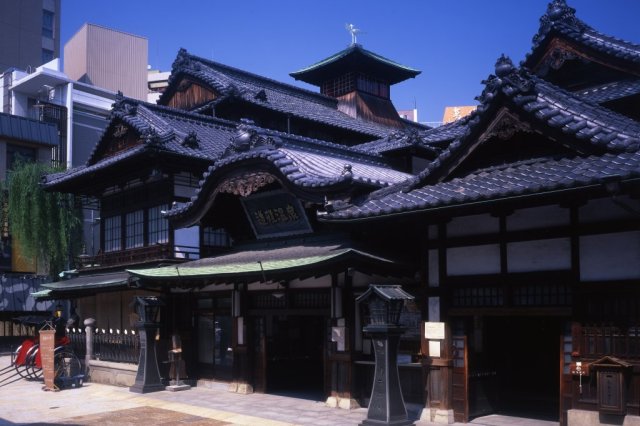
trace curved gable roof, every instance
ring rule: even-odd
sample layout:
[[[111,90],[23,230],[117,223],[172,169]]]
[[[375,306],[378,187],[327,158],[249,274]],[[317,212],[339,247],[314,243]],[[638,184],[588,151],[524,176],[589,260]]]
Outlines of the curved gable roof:
[[[486,86],[482,94],[478,99],[481,103],[476,111],[471,114],[466,128],[420,175],[414,186],[429,182],[433,183],[444,179],[480,141],[482,134],[493,121],[501,108],[505,107],[517,113],[520,119],[525,120],[533,126],[551,135],[556,135],[565,143],[570,143],[577,153],[615,152],[636,151],[640,145],[640,124],[629,118],[594,103],[587,102],[571,92],[566,91],[543,80],[523,68],[515,69],[508,58],[503,56],[496,63],[496,75],[492,75],[485,81]]]
[[[384,187],[406,181],[414,176],[390,168],[378,157],[366,155],[340,145],[257,128],[250,125],[244,124],[239,126],[234,144],[225,155],[210,166],[199,186],[198,190],[188,203],[176,207],[166,214],[181,224],[190,223],[199,219],[213,203],[212,195],[220,182],[228,173],[246,164],[251,172],[264,171],[279,175],[281,180],[294,188],[299,188],[307,192],[317,192],[321,198],[329,191],[335,191],[350,185],[362,185],[375,188]]]
[[[534,35],[532,49],[523,62],[525,66],[533,68],[544,55],[547,44],[556,36],[569,41],[589,51],[608,57],[612,63],[624,63],[628,65],[628,69],[636,70],[636,74],[640,74],[637,67],[640,62],[640,45],[632,42],[620,39],[600,33],[579,19],[575,15],[575,9],[568,6],[565,0],[554,0],[548,4],[546,13],[540,19],[540,25],[538,33]]]

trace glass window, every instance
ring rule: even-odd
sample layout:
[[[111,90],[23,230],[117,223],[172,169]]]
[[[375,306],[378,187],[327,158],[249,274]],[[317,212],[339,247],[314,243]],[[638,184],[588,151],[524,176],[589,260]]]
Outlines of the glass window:
[[[150,208],[148,212],[148,244],[151,245],[168,243],[169,229],[168,220],[162,216],[162,211],[166,211],[168,208],[168,204],[163,204],[158,206]]]
[[[54,52],[48,49],[42,49],[42,62],[45,63],[49,62],[49,61],[53,60],[54,56]]]
[[[121,249],[121,216],[112,216],[114,217],[109,217],[104,220],[104,248],[105,252],[110,252],[117,251]]]
[[[43,10],[42,33],[43,37],[53,38],[54,24],[54,13],[47,10]]]
[[[203,245],[209,247],[226,247],[230,246],[230,242],[229,237],[227,233],[224,229],[215,229],[211,227],[207,227],[203,229]]]
[[[144,245],[144,210],[138,210],[126,214],[125,219],[126,242],[125,247],[127,249],[141,247]]]

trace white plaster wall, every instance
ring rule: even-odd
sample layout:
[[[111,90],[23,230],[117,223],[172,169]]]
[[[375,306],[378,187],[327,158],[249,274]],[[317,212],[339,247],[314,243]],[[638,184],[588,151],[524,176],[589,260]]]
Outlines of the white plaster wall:
[[[544,206],[517,210],[512,214],[507,217],[506,222],[507,231],[534,229],[555,226],[568,225],[570,222],[570,214],[569,209],[561,207],[557,206]]]
[[[482,274],[491,274],[500,272],[500,252],[498,243],[497,244],[484,245],[465,247],[447,249],[447,274],[452,276],[459,275]]]
[[[571,261],[570,238],[559,238],[553,239],[519,242],[509,243],[507,246],[507,268],[509,272],[525,272],[538,271],[561,270],[567,270],[571,268]]]
[[[640,231],[585,236],[580,236],[580,275],[581,281],[615,280],[624,279],[635,279],[640,278]]]
[[[447,225],[447,236],[451,237],[465,236],[492,233],[497,233],[499,230],[499,219],[488,214],[481,215],[465,216],[453,218]]]
[[[588,223],[609,220],[631,218],[635,217],[632,213],[619,204],[615,203],[611,198],[603,198],[599,199],[591,200],[579,209],[579,219],[581,223]],[[640,200],[636,200],[632,199],[627,196],[621,196],[616,198],[620,203],[628,205],[637,211],[640,210]]]

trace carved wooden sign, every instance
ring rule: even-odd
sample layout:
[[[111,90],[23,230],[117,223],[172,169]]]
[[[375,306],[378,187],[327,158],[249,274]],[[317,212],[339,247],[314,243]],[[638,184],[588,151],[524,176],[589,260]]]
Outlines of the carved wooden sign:
[[[240,199],[257,238],[261,238],[306,233],[312,231],[303,208],[298,199],[286,192],[282,191],[269,191],[248,196]]]
[[[41,330],[39,333],[40,337],[39,338],[40,345],[39,350],[41,359],[44,382],[44,390],[55,390],[56,388],[54,381],[55,379],[54,356],[55,342],[55,330]]]

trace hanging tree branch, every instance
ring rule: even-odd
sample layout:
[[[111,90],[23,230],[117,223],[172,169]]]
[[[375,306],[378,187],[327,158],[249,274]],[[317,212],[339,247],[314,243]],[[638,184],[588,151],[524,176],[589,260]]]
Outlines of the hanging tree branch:
[[[40,185],[42,175],[61,171],[42,163],[32,162],[20,162],[10,170],[6,185],[8,194],[8,204],[7,215],[11,236],[19,242],[22,254],[30,258],[43,260],[48,272],[54,276],[65,268],[70,268],[73,255],[79,251],[82,228],[82,218],[81,209],[75,206],[73,196],[69,194],[45,192]]]

